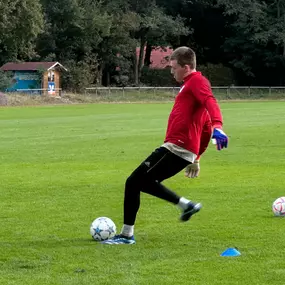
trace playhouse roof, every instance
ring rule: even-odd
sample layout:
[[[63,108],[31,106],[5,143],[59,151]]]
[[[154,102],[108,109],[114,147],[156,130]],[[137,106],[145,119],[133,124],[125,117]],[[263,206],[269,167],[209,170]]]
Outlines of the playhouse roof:
[[[5,71],[35,71],[43,69],[46,70],[50,70],[55,68],[58,67],[66,71],[67,69],[62,65],[58,62],[24,62],[16,63],[11,62],[4,64],[0,69],[0,70]]]

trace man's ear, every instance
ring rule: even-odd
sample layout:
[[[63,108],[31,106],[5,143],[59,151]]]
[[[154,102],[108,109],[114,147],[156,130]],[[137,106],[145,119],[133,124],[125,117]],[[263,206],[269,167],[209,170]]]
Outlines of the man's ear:
[[[185,65],[181,68],[184,68],[186,74],[187,73],[188,73],[190,69],[189,70],[189,65]]]

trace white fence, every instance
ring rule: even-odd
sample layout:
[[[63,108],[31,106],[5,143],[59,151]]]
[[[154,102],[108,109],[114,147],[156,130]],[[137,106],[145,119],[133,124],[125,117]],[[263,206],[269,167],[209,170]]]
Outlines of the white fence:
[[[85,93],[93,94],[95,93],[96,95],[103,94],[107,94],[111,95],[113,93],[117,93],[119,92],[123,94],[131,92],[145,93],[146,92],[152,92],[154,93],[163,91],[167,92],[171,92],[175,94],[179,91],[180,87],[92,87],[88,88],[85,88]]]
[[[17,89],[16,92],[29,94],[36,95],[46,95],[57,96],[61,96],[62,90],[62,88],[55,88],[52,92],[48,89]]]
[[[92,97],[97,100],[134,100],[165,100],[174,98],[179,91],[180,87],[90,87],[85,89],[85,95]],[[285,86],[278,86],[274,87],[264,86],[213,86],[212,89],[214,94],[217,99],[285,99]],[[35,95],[41,95],[48,94],[48,89],[18,89],[17,92]],[[67,93],[57,88],[52,96],[59,96],[64,97]]]
[[[274,87],[264,86],[213,86],[212,88],[213,92],[217,98],[228,99],[235,99],[274,98],[285,98],[285,86],[278,86]],[[137,94],[147,94],[155,96],[164,94],[170,96],[174,96],[179,92],[180,87],[92,87],[88,88],[85,88],[85,93],[90,95],[105,96],[113,96],[118,95],[125,96]]]

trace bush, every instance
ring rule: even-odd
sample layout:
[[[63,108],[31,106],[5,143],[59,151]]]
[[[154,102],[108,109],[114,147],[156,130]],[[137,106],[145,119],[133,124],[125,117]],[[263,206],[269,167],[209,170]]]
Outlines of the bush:
[[[207,77],[210,81],[212,86],[229,86],[235,84],[234,75],[233,71],[229,68],[224,66],[221,64],[209,64],[203,65],[198,66],[197,70],[201,71],[203,75]],[[158,69],[152,69],[144,67],[141,74],[141,83],[148,86],[178,86],[170,71],[170,68]]]
[[[8,88],[12,86],[13,80],[13,73],[9,72],[5,72],[0,70],[0,91],[4,91]]]
[[[164,87],[173,86],[177,86],[177,83],[173,77],[173,76],[170,71],[170,68],[158,69],[151,69],[147,67],[143,67],[141,74],[141,83],[148,86],[166,86]]]
[[[79,62],[76,62],[72,60],[68,61],[63,64],[67,67],[67,72],[63,72],[62,75],[62,89],[74,92],[82,92],[86,86],[90,86],[93,82],[95,77],[94,72],[94,66],[91,64],[83,61]]]
[[[198,66],[197,70],[201,71],[203,75],[207,77],[211,83],[212,86],[230,86],[234,84],[235,84],[234,75],[233,71],[229,68],[224,66],[221,64],[212,64],[210,63],[206,65],[202,65]]]

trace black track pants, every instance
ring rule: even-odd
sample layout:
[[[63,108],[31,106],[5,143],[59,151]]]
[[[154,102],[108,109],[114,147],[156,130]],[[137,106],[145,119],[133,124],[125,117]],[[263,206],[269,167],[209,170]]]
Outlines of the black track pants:
[[[189,162],[177,156],[164,147],[158,148],[138,166],[128,178],[125,185],[124,210],[124,224],[130,225],[134,225],[136,219],[136,215],[139,209],[140,203],[140,193],[141,191],[165,200],[174,204],[178,203],[180,198],[181,197],[161,184],[162,181],[175,175],[187,166]]]

